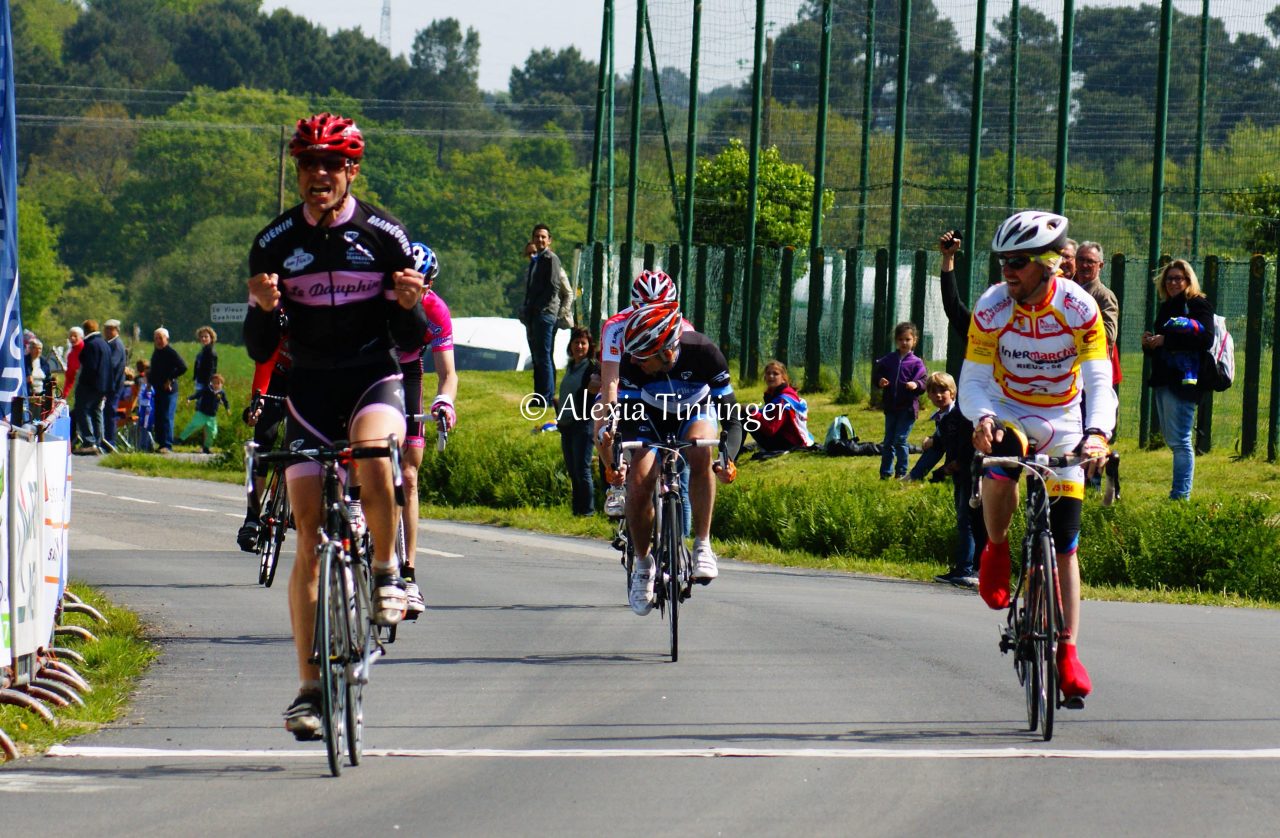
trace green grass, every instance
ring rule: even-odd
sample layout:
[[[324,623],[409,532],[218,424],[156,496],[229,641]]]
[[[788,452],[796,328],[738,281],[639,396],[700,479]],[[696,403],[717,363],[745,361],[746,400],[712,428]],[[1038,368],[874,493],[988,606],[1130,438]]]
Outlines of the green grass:
[[[1233,605],[1271,605],[1280,601],[1280,467],[1258,458],[1238,459],[1221,447],[1197,459],[1194,501],[1175,505],[1166,500],[1173,468],[1169,450],[1139,451],[1133,442],[1121,440],[1124,496],[1120,505],[1104,510],[1092,495],[1086,502],[1081,552],[1087,594],[1095,598]],[[952,529],[950,486],[879,482],[877,457],[841,458],[793,454],[763,462],[742,461],[739,482],[720,489],[714,534],[722,555],[757,562],[832,569],[924,580],[946,569]],[[463,373],[459,393],[460,423],[443,455],[428,447],[420,481],[425,516],[605,539],[612,530],[604,518],[576,519],[568,509],[569,486],[556,433],[533,433],[543,419],[521,416],[519,402],[531,384],[528,372]],[[237,482],[244,478],[235,442],[210,463],[189,463],[152,455],[111,456],[103,463],[143,473]],[[836,392],[809,393],[810,428],[819,438],[834,415],[846,413],[861,439],[879,440],[883,417],[864,402],[838,405]],[[911,438],[916,443],[932,428],[924,410]],[[224,431],[235,441],[248,436],[237,416]],[[247,392],[248,381],[228,386]],[[219,354],[230,357],[236,349],[228,347]]]
[[[119,718],[126,708],[138,679],[157,654],[145,638],[145,628],[134,613],[114,605],[98,592],[79,584],[71,584],[70,589],[82,599],[102,612],[109,622],[105,626],[95,623],[86,614],[68,613],[63,623],[86,626],[98,639],[96,643],[69,636],[59,636],[58,645],[77,651],[87,659],[85,665],[71,664],[92,687],[92,691],[83,695],[85,707],[71,706],[55,710],[55,724],[47,723],[30,711],[11,705],[0,705],[0,725],[14,740],[23,754],[38,753],[53,745],[93,731]]]

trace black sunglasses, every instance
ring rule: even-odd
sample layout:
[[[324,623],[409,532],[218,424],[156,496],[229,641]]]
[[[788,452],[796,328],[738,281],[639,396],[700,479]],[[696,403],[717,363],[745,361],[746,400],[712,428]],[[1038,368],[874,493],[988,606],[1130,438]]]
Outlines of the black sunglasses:
[[[346,157],[336,154],[327,155],[311,155],[297,158],[297,166],[299,170],[313,172],[322,168],[330,173],[345,169],[349,161]]]
[[[1027,266],[1032,261],[1031,257],[1024,255],[1017,255],[1015,256],[1002,256],[998,257],[1001,266],[1010,268],[1014,270],[1019,270]]]

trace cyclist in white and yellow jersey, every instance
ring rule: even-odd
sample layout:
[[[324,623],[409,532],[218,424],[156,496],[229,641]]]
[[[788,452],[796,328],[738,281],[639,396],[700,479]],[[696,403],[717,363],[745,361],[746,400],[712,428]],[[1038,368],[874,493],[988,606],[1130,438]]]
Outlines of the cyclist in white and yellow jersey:
[[[1004,220],[993,237],[992,250],[999,256],[1004,282],[987,289],[974,306],[959,386],[959,407],[975,424],[973,441],[978,452],[1019,455],[1032,452],[1056,457],[1076,452],[1086,458],[1090,474],[1105,460],[1116,413],[1104,328],[1094,299],[1077,285],[1064,280],[1058,269],[1067,239],[1067,218],[1049,212],[1023,211]],[[1058,653],[1061,691],[1068,697],[1085,697],[1091,690],[1090,678],[1077,656],[1080,584],[1077,552],[1085,467],[1058,468],[1056,478],[1046,482],[1052,505],[1050,517],[1059,571],[1064,622]],[[980,557],[979,593],[991,609],[1008,607],[1011,565],[1008,538],[1010,521],[1018,503],[1018,473],[1004,468],[987,468],[983,476],[984,518],[990,538]]]

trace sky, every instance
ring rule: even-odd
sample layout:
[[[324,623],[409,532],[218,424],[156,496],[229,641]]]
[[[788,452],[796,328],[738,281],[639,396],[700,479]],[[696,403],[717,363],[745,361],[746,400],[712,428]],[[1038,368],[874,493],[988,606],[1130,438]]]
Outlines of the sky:
[[[479,33],[481,46],[479,85],[484,91],[507,90],[512,66],[522,66],[532,50],[548,47],[555,51],[575,45],[588,61],[599,61],[603,3],[598,0],[537,0],[533,4],[516,0],[467,0],[461,3],[436,0],[390,0],[392,25],[391,53],[408,55],[415,35],[435,18],[453,17]],[[732,56],[750,55],[755,0],[704,0],[704,43],[705,89],[730,80],[724,76],[746,77]],[[325,27],[329,31],[358,28],[374,39],[379,37],[383,0],[262,0],[265,13],[282,7]],[[615,0],[615,62],[621,75],[629,74],[634,46],[635,0]],[[944,16],[952,17],[963,44],[973,42],[974,0],[934,0]],[[1237,33],[1243,24],[1240,16],[1254,0],[1218,0],[1212,14],[1223,17],[1229,30]],[[1036,8],[1055,18],[1061,14],[1062,0],[1023,0],[1023,6]],[[1136,6],[1140,0],[1078,0],[1076,6]],[[789,23],[801,0],[779,0],[768,8],[786,10],[787,20],[778,20],[775,25]],[[989,19],[993,21],[1007,13],[1009,0],[989,0]],[[1175,7],[1182,13],[1199,14],[1200,0],[1175,0]],[[723,51],[725,64],[717,78],[715,65],[717,44]],[[688,33],[682,33],[681,56],[687,55]],[[1255,14],[1251,10],[1242,16],[1253,25]],[[660,64],[668,64],[660,42]],[[655,30],[665,25],[651,17]],[[671,0],[665,0],[657,6],[673,6]]]

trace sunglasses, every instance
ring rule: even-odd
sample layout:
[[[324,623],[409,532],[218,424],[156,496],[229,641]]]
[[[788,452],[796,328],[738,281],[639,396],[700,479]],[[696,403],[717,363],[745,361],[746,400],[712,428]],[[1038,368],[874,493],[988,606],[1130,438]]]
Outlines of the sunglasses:
[[[1032,261],[1031,257],[1024,255],[1018,255],[1014,256],[998,256],[1001,267],[1007,267],[1015,270],[1019,270],[1026,267]]]
[[[313,155],[297,158],[297,167],[300,171],[313,172],[323,169],[329,172],[334,172],[345,169],[349,162],[348,158],[337,154]]]

